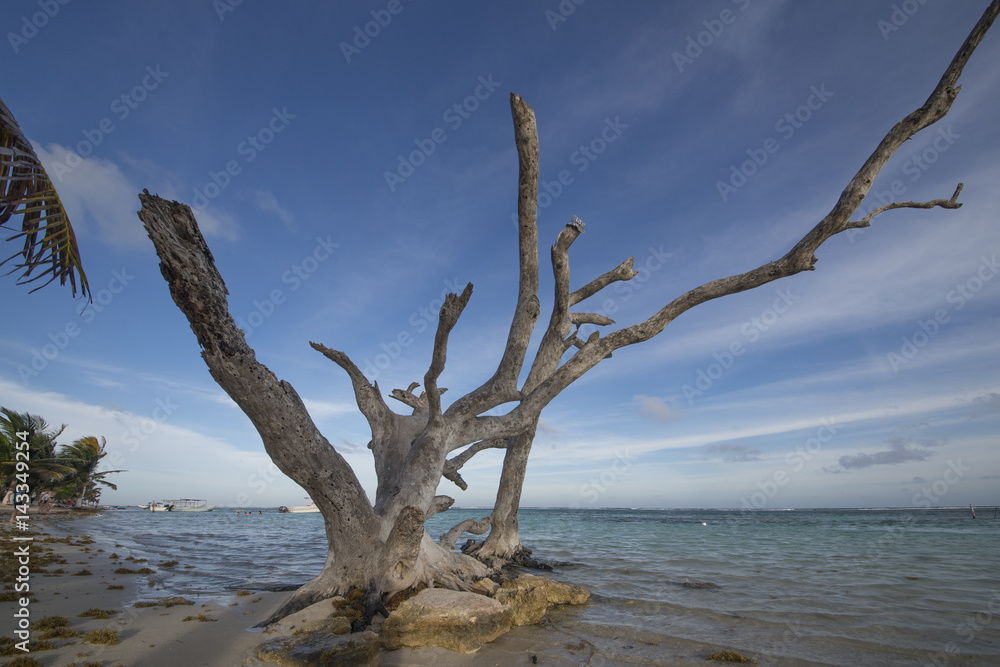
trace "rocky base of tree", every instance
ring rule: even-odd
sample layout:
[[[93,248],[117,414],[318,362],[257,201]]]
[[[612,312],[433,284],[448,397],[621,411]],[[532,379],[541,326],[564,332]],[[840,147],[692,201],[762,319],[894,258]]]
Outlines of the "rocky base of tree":
[[[393,650],[404,648],[439,647],[462,653],[472,653],[509,631],[512,627],[535,624],[542,620],[551,605],[584,604],[589,598],[590,593],[581,587],[523,573],[515,579],[502,578],[499,583],[490,579],[481,579],[467,592],[436,588],[404,591],[386,604],[388,617],[376,613],[369,626],[359,631],[350,632],[366,614],[363,592],[354,591],[346,597],[336,597],[314,604],[269,626],[266,631],[283,635],[260,644],[256,652],[258,660],[285,665],[344,664],[376,664],[379,649]]]
[[[470,538],[461,548],[462,553],[474,557],[488,566],[491,570],[498,571],[507,566],[515,566],[546,571],[552,571],[554,567],[550,564],[532,557],[532,551],[520,544],[511,552],[506,554],[487,553],[484,549],[484,543]]]

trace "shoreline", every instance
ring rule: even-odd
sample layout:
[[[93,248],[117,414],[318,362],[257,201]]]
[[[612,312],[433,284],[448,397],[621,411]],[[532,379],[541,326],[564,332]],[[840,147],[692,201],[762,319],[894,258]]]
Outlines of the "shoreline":
[[[96,663],[104,665],[194,666],[199,665],[267,665],[253,658],[255,646],[274,635],[248,629],[271,615],[288,593],[256,592],[250,595],[224,594],[188,600],[194,604],[134,606],[139,588],[155,582],[158,564],[126,560],[125,549],[118,554],[86,536],[86,526],[74,526],[73,509],[47,518],[39,518],[30,532],[16,533],[17,537],[31,536],[31,542],[15,542],[10,523],[2,528],[4,557],[27,544],[30,552],[30,601],[26,608],[31,622],[29,652],[18,651],[0,657],[4,664],[19,656],[27,656],[46,666]],[[47,640],[55,647],[37,651],[33,644],[45,636],[43,619],[59,616],[66,618],[71,631],[79,636]],[[12,637],[15,626],[14,614],[21,608],[20,601],[0,601],[4,637]],[[111,646],[85,642],[83,634],[108,629],[116,631],[120,642]],[[83,617],[79,614],[94,609],[106,611],[105,618]],[[125,574],[121,567],[134,571]]]
[[[858,513],[831,517],[781,514],[764,521],[734,523],[721,514],[683,513],[649,516],[639,511],[597,523],[592,515],[571,522],[561,513],[524,512],[522,528],[535,534],[540,553],[561,555],[568,538],[581,541],[582,558],[561,562],[551,578],[581,584],[593,593],[587,606],[551,608],[540,625],[517,627],[473,654],[457,654],[441,649],[403,649],[378,653],[382,665],[524,665],[641,664],[704,665],[709,654],[732,651],[770,665],[849,665],[860,654],[882,664],[906,664],[953,657],[969,665],[995,665],[1000,648],[994,626],[967,637],[954,631],[978,620],[976,612],[990,609],[996,573],[975,554],[990,553],[999,523],[970,520],[965,509],[953,516],[932,518]],[[74,627],[101,628],[121,620],[122,646],[96,650],[77,639],[72,650],[35,653],[36,664],[85,667],[145,664],[216,665],[270,665],[254,657],[256,645],[292,632],[260,633],[247,631],[272,611],[261,609],[249,620],[242,612],[285,600],[289,589],[276,588],[251,605],[269,585],[302,584],[318,564],[314,544],[322,527],[317,520],[273,516],[256,522],[210,513],[186,518],[119,512],[69,512],[32,519],[29,525],[44,532],[31,549],[43,561],[49,547],[67,555],[66,564],[31,563],[63,574],[33,579],[39,601],[51,603]],[[80,602],[75,611],[116,606],[117,616],[105,620],[70,617],[69,599]],[[196,604],[182,607],[129,608],[134,602],[183,595]],[[0,603],[0,635],[9,634],[15,603]],[[609,556],[611,540],[634,545],[634,551]],[[156,570],[151,574],[115,575],[119,566]],[[865,627],[859,620],[877,618],[892,635]],[[115,652],[137,642],[135,662]],[[894,548],[874,553],[870,550],[888,535]],[[956,577],[989,585],[955,589]],[[955,538],[971,546],[968,553],[952,551]],[[42,618],[41,606],[31,603],[32,621]],[[211,643],[204,653],[197,645],[208,631]],[[241,587],[253,589],[252,597],[235,595]],[[44,535],[73,538],[50,544]],[[732,556],[734,537],[745,547]],[[308,554],[310,567],[301,567],[301,554]],[[937,564],[944,559],[953,567],[944,572]],[[157,624],[162,640],[148,633]],[[183,621],[204,613],[206,621]],[[817,589],[834,593],[818,600]],[[109,591],[102,581],[125,588]],[[587,552],[585,537],[598,545]],[[91,576],[73,574],[86,566]],[[12,542],[6,539],[3,552],[10,553]],[[294,533],[298,547],[286,546]]]
[[[0,656],[0,666],[23,656],[49,667],[102,665],[106,666],[191,667],[264,667],[275,664],[256,659],[256,646],[283,635],[251,628],[270,616],[286,598],[289,592],[233,591],[186,596],[189,604],[168,604],[172,594],[164,591],[155,607],[142,600],[150,596],[139,592],[156,586],[162,562],[130,558],[127,548],[91,539],[86,524],[77,524],[76,519],[97,514],[67,509],[47,515],[35,515],[29,531],[18,531],[8,522],[1,529],[4,558],[27,543],[30,556],[29,652],[17,651]],[[516,628],[470,655],[439,648],[379,650],[378,665],[434,664],[438,667],[513,665],[549,664],[572,665],[587,661],[593,651],[576,635],[558,628],[557,622]],[[2,637],[13,637],[20,601],[0,601]],[[48,649],[35,645],[47,635],[43,628],[55,617],[63,617],[72,636],[47,639]],[[89,632],[113,629],[120,641],[113,645],[89,644],[84,637]],[[104,610],[105,618],[80,616],[89,610]],[[14,541],[16,536],[31,541]]]

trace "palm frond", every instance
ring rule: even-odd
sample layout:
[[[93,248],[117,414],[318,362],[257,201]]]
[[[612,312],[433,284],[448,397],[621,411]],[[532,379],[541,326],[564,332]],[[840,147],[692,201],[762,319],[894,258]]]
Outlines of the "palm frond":
[[[46,282],[30,291],[35,292],[58,278],[61,285],[70,282],[74,298],[77,293],[77,280],[82,297],[90,297],[89,285],[83,269],[75,234],[54,186],[9,109],[0,97],[0,227],[6,226],[13,216],[21,216],[20,231],[6,240],[23,239],[23,248],[1,262],[0,266],[17,260],[8,273],[21,272],[17,284],[25,284],[48,278]]]

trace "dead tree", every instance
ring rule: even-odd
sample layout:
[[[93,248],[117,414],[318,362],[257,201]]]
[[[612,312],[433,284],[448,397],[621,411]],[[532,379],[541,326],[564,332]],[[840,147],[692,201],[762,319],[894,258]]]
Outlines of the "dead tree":
[[[558,235],[550,253],[556,288],[552,312],[524,384],[517,385],[540,312],[537,213],[539,147],[533,109],[515,93],[510,98],[519,163],[518,201],[519,291],[505,349],[494,373],[482,385],[445,407],[438,381],[444,369],[449,338],[473,291],[470,283],[460,295],[449,294],[441,309],[430,363],[419,395],[416,382],[389,395],[410,408],[408,415],[391,410],[379,390],[344,353],[313,342],[312,347],[343,369],[352,383],[357,403],[372,429],[371,448],[378,480],[374,507],[349,465],[316,427],[296,391],[259,362],[229,313],[226,288],[189,207],[142,192],[139,216],[155,246],[173,299],[189,320],[212,376],[254,423],[274,464],[309,493],[324,517],[329,553],[322,572],[290,597],[270,620],[274,620],[322,599],[359,587],[367,592],[370,609],[389,595],[419,583],[461,589],[496,566],[524,552],[517,529],[517,514],[527,461],[540,413],[560,392],[618,349],[651,339],[682,313],[702,303],[814,269],[817,249],[829,238],[846,230],[866,227],[882,212],[900,208],[959,208],[960,183],[949,199],[885,204],[858,220],[851,220],[883,166],[910,137],[945,116],[959,91],[958,80],[965,65],[1000,11],[1000,0],[991,2],[924,105],[895,124],[844,189],[832,210],[782,257],[750,271],[708,282],[679,296],[641,323],[581,339],[581,326],[611,327],[615,322],[602,315],[575,311],[575,307],[615,282],[633,279],[632,258],[575,290],[570,289],[569,248],[583,231],[583,223],[575,216]],[[479,451],[491,448],[506,449],[495,508],[484,520],[462,522],[435,543],[424,529],[425,519],[450,507],[452,498],[434,495],[442,476],[465,488],[460,467]],[[473,550],[478,559],[454,551],[454,544],[462,532],[484,533],[489,528],[490,536]],[[502,415],[486,414],[512,404]]]

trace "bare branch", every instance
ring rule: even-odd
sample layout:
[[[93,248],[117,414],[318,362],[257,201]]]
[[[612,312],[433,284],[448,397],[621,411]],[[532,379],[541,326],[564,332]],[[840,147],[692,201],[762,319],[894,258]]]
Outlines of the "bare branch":
[[[553,308],[548,326],[537,351],[530,371],[522,389],[522,394],[533,391],[539,383],[551,374],[557,367],[563,355],[576,337],[575,333],[571,336],[573,323],[569,308],[572,302],[572,296],[569,291],[570,274],[568,252],[573,241],[583,232],[584,223],[574,216],[561,231],[551,251],[552,268],[555,281],[555,294]]]
[[[479,441],[470,446],[460,454],[446,461],[444,470],[460,470],[473,456],[486,449],[504,449],[507,445],[506,439],[489,439]]]
[[[434,497],[431,505],[425,513],[424,518],[425,521],[435,514],[443,512],[449,509],[454,504],[455,500],[449,496],[443,495],[439,495]]]
[[[911,113],[893,127],[843,191],[834,209],[793,249],[810,255],[810,269],[815,260],[811,255],[827,238],[846,229],[849,219],[867,194],[876,176],[896,151],[908,140],[918,132],[944,117],[948,112],[960,89],[957,83],[967,62],[1000,12],[1000,0],[993,0],[955,56],[935,88],[923,106]]]
[[[517,382],[540,310],[538,298],[539,273],[537,218],[537,209],[539,174],[539,146],[535,116],[532,107],[514,92],[510,94],[510,103],[519,165],[518,194],[519,280],[518,297],[504,353],[493,376],[479,387],[454,403],[449,411],[455,414],[478,414],[503,403],[518,399]]]
[[[442,477],[450,481],[451,481],[463,491],[468,489],[468,484],[456,469],[449,471],[447,470],[442,473]]]
[[[574,216],[560,232],[551,250],[551,258],[555,283],[555,299],[550,324],[557,323],[556,328],[561,339],[571,334],[572,325],[569,311],[570,303],[570,295],[569,291],[570,273],[568,252],[571,245],[584,231],[584,224],[578,217]]]
[[[442,392],[437,385],[437,379],[444,370],[448,338],[450,333],[471,297],[473,286],[469,282],[460,296],[449,292],[440,311],[438,328],[436,333],[431,365],[424,377],[424,385],[426,389],[428,407],[431,421],[442,417],[440,398]]]
[[[413,394],[408,390],[397,389],[392,390],[389,396],[413,408],[414,414],[427,410],[427,403],[425,394],[421,393],[422,398]]]
[[[428,404],[426,392],[421,392],[419,396],[412,393],[412,389],[420,385],[414,381],[407,390],[399,389],[393,389],[389,396],[413,408],[413,415],[428,411]],[[438,394],[444,394],[448,389],[443,387],[438,390]]]
[[[895,202],[881,206],[873,210],[860,221],[852,221],[849,225],[853,228],[862,228],[870,226],[870,221],[876,216],[886,211],[901,208],[907,208],[928,209],[936,207],[940,207],[948,209],[958,209],[963,205],[956,201],[965,185],[960,182],[951,198],[947,200],[941,199],[933,200],[929,202],[915,202],[911,201],[903,202]]]
[[[446,461],[443,469],[442,476],[446,479],[453,482],[463,490],[467,490],[468,485],[458,472],[473,456],[484,449],[497,448],[505,448],[508,441],[501,439],[494,440],[484,440],[476,443],[467,448],[464,452]]]
[[[860,205],[878,173],[901,146],[918,132],[942,118],[949,110],[958,92],[957,81],[970,56],[1000,12],[1000,0],[994,0],[973,29],[924,105],[905,117],[889,131],[845,188],[833,209],[782,258],[742,274],[706,283],[677,298],[646,321],[612,333],[601,341],[602,346],[613,349],[647,340],[661,331],[670,322],[685,311],[705,301],[740,292],[813,268],[817,260],[814,254],[819,246],[834,235],[853,227],[850,218]],[[954,196],[947,208],[958,208]]]
[[[592,313],[571,313],[570,317],[572,324],[578,327],[585,324],[592,324],[600,326],[605,326],[615,324],[614,320],[606,316]]]
[[[439,545],[449,551],[453,551],[458,538],[463,534],[467,532],[477,535],[481,535],[489,529],[491,524],[491,517],[488,516],[478,521],[471,519],[467,519],[461,522],[452,528],[439,539]]]
[[[310,346],[341,367],[348,375],[351,380],[358,406],[372,427],[375,434],[377,424],[382,423],[387,418],[391,411],[382,398],[377,385],[370,384],[362,372],[346,354],[340,351],[331,349],[319,343],[310,342]]]
[[[586,285],[576,290],[570,294],[570,306],[574,305],[592,296],[609,285],[614,282],[630,280],[639,274],[633,269],[634,255],[626,260],[616,268],[603,274]]]

